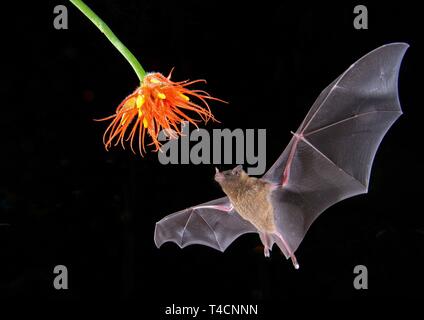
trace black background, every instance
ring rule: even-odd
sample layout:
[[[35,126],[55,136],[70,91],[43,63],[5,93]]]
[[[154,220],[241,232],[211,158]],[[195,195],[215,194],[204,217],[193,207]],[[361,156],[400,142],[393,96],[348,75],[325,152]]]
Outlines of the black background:
[[[245,235],[232,244],[224,254],[201,245],[180,250],[175,244],[166,244],[159,250],[153,244],[154,223],[171,212],[222,196],[222,192],[213,180],[214,165],[161,165],[154,152],[143,158],[118,148],[106,153],[100,140],[106,125],[92,120],[112,114],[119,102],[137,86],[137,79],[130,66],[92,24],[68,2],[69,30],[54,30],[53,23],[55,2],[24,5],[2,11],[1,104],[0,128],[1,134],[0,222],[9,223],[9,227],[0,227],[0,297],[34,297],[58,300],[71,299],[132,298],[158,314],[169,303],[189,304],[266,302],[303,297],[353,298],[391,296],[419,297],[424,283],[424,227],[421,203],[422,189],[420,149],[422,145],[421,100],[419,10],[404,2],[394,5],[367,5],[369,12],[369,30],[355,30],[353,9],[355,4],[272,4],[263,2],[235,5],[197,1],[87,1],[89,5],[101,16],[148,70],[166,74],[175,66],[174,80],[205,78],[209,81],[205,89],[231,104],[212,103],[213,111],[221,123],[210,123],[204,128],[267,128],[267,167],[271,166],[290,139],[290,130],[295,130],[322,89],[362,55],[383,44],[400,41],[411,44],[401,68],[399,88],[404,114],[385,137],[374,162],[369,194],[348,199],[330,208],[314,223],[297,252],[301,267],[298,272],[275,249],[270,259],[264,259],[258,236]],[[359,264],[367,265],[369,272],[369,290],[356,291],[353,287],[353,267]],[[53,288],[53,267],[59,263],[68,267],[70,289],[58,291]]]

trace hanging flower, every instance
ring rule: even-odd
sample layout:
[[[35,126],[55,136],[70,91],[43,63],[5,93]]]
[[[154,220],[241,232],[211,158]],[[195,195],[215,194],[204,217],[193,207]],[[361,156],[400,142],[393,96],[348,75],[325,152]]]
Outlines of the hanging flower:
[[[154,151],[158,151],[161,147],[161,143],[158,138],[160,132],[163,130],[171,135],[171,139],[181,135],[180,125],[182,121],[187,121],[193,124],[197,127],[197,123],[202,121],[206,123],[210,120],[216,121],[209,107],[207,100],[212,100],[223,101],[213,97],[203,90],[192,90],[187,87],[193,84],[206,81],[202,80],[174,82],[170,80],[172,72],[166,77],[159,73],[152,73],[146,74],[140,86],[135,91],[122,101],[116,110],[115,114],[98,121],[112,120],[105,132],[103,138],[103,142],[107,151],[112,146],[116,146],[120,143],[124,149],[127,141],[131,149],[135,154],[134,144],[134,140],[138,140],[138,152],[142,155],[146,153],[145,140],[149,137],[151,141],[150,145],[154,145]],[[192,101],[193,98],[199,102],[197,103]],[[193,118],[196,114],[199,118]]]
[[[81,0],[70,0],[108,39],[129,63],[132,67],[140,82],[140,86],[131,94],[120,103],[114,115],[102,119],[98,121],[113,120],[104,132],[103,140],[106,150],[119,144],[125,149],[125,143],[129,141],[130,148],[135,154],[134,140],[138,140],[138,150],[141,155],[146,154],[145,139],[150,138],[152,142],[148,145],[154,145],[156,152],[160,149],[159,133],[163,130],[172,138],[181,137],[180,122],[189,121],[197,127],[197,122],[212,120],[216,121],[206,100],[224,101],[213,97],[203,90],[191,90],[187,87],[198,82],[207,82],[203,80],[175,82],[170,80],[172,69],[167,78],[159,73],[147,73],[140,63],[130,51],[117,37],[103,20],[98,16]],[[199,118],[194,118],[196,114]]]

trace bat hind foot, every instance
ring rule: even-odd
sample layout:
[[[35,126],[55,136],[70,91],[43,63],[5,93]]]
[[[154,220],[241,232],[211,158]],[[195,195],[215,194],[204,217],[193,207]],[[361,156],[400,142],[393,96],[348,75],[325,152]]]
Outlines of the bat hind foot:
[[[259,233],[261,241],[264,247],[264,256],[267,258],[271,257],[270,256],[270,252],[273,242],[272,244],[270,235],[265,232],[261,232]]]
[[[267,258],[271,257],[270,256],[270,248],[266,246],[264,248],[264,256]]]
[[[276,243],[287,259],[290,257],[292,261],[292,263],[295,269],[299,269],[299,263],[298,263],[293,251],[292,251],[282,235],[278,232],[277,232],[273,234],[275,243]]]
[[[291,254],[291,259],[294,267],[295,269],[299,269],[300,265],[299,267],[299,263],[298,263],[296,258],[294,254],[292,256]]]

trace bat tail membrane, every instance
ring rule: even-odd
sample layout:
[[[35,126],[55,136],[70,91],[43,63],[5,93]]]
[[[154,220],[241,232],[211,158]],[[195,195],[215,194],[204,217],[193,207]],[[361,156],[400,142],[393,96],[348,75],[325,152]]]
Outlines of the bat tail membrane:
[[[264,247],[264,257],[270,257],[270,252],[274,244],[278,246],[287,259],[291,258],[293,265],[295,269],[299,269],[299,265],[293,251],[290,248],[288,244],[282,235],[277,231],[272,233],[270,232],[258,232]]]
[[[291,249],[290,246],[286,240],[278,230],[277,232],[272,235],[273,240],[277,245],[286,257],[287,259],[290,258],[295,269],[299,269],[299,264],[294,253],[294,250]]]
[[[378,48],[363,57],[353,64],[321,93],[311,108],[303,122],[278,160],[264,176],[263,179],[282,185],[270,195],[274,209],[275,223],[279,234],[283,236],[289,250],[283,251],[287,258],[291,252],[295,252],[313,221],[327,208],[342,200],[368,191],[369,182],[373,161],[378,148],[385,134],[402,113],[398,95],[398,78],[401,62],[408,45],[404,43],[393,43]]]

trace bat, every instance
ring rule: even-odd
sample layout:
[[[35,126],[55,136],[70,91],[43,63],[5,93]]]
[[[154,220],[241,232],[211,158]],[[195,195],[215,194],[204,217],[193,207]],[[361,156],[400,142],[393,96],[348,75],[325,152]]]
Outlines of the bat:
[[[321,92],[297,130],[292,137],[288,145],[272,167],[260,178],[250,177],[243,170],[241,166],[221,172],[216,168],[215,179],[227,196],[168,215],[156,223],[154,237],[155,244],[159,248],[164,242],[173,241],[181,248],[193,244],[199,244],[211,247],[223,252],[235,239],[246,233],[258,233],[264,248],[264,255],[268,258],[274,243],[278,246],[288,260],[290,257],[295,268],[299,268],[295,253],[310,226],[317,217],[330,206],[347,198],[360,194],[367,193],[372,165],[378,147],[387,131],[402,113],[398,93],[398,78],[401,61],[408,47],[407,43],[392,43],[380,47],[363,56]]]

